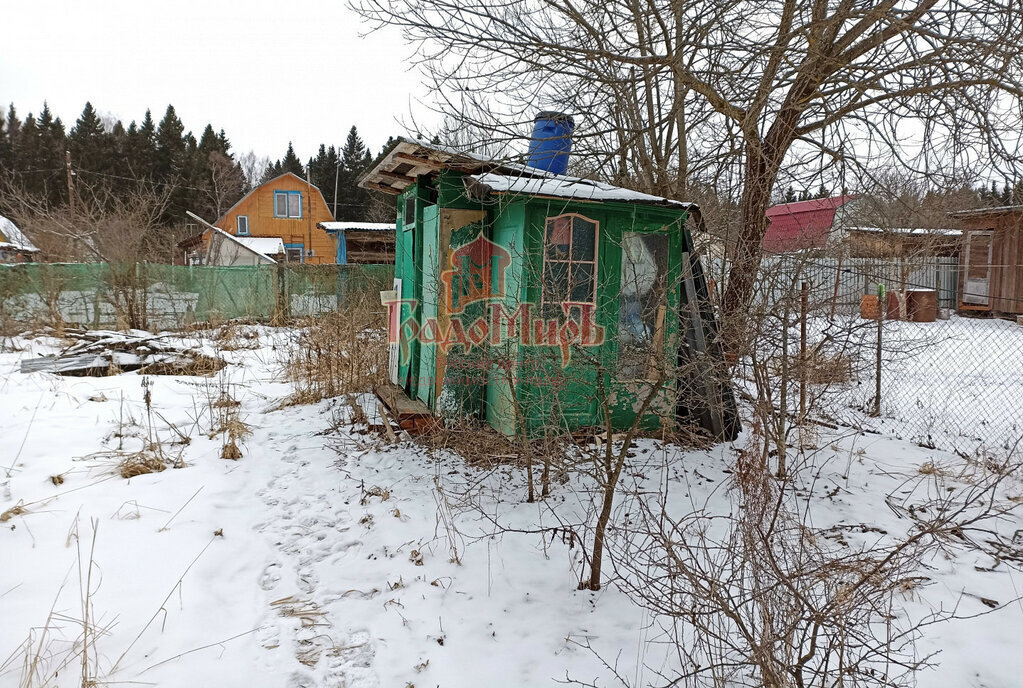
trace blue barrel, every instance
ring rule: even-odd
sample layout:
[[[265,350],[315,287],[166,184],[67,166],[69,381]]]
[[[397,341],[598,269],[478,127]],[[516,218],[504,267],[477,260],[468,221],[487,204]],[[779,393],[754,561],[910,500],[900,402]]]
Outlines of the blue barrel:
[[[571,116],[558,112],[544,111],[535,116],[533,134],[529,144],[528,165],[557,174],[563,174],[567,172],[569,156],[571,149],[574,122]]]

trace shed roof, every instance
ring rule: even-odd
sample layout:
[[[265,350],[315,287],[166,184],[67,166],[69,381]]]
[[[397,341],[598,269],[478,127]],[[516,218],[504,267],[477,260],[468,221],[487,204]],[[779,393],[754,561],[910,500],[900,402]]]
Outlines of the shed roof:
[[[281,237],[245,237],[235,236],[225,233],[235,239],[251,251],[269,257],[285,253],[285,248],[284,243]]]
[[[517,193],[594,201],[612,201],[649,204],[683,208],[693,205],[599,182],[563,175],[558,175],[533,167],[516,163],[496,161],[486,156],[410,139],[401,138],[396,146],[360,180],[360,187],[396,194],[400,193],[419,176],[445,169],[461,172],[471,176],[471,183],[478,184],[495,193]]]
[[[505,193],[524,194],[592,201],[611,201],[660,205],[682,208],[692,207],[692,204],[630,190],[601,182],[562,175],[544,174],[540,176],[515,176],[490,173],[469,176],[473,181],[495,193]]]
[[[938,229],[930,228],[884,228],[860,226],[850,227],[849,231],[865,232],[870,233],[886,233],[902,235],[921,236],[961,236],[963,230],[943,228]]]
[[[856,198],[849,195],[774,205],[765,212],[770,224],[764,236],[763,247],[765,251],[774,252],[812,248],[824,248],[838,208]]]
[[[186,215],[198,221],[206,229],[197,236],[201,236],[208,232],[214,232],[226,239],[241,245],[246,250],[256,255],[265,262],[274,263],[278,262],[270,256],[283,252],[283,242],[280,237],[238,237],[222,230],[190,211],[186,211]],[[265,248],[275,247],[269,242],[280,242],[281,250],[268,254],[256,249],[256,245]],[[179,242],[179,246],[191,241],[194,237]],[[260,244],[260,240],[266,241],[267,245]],[[253,244],[247,242],[257,242]]]
[[[999,215],[1017,213],[1023,213],[1023,205],[1007,205],[1003,206],[980,208],[957,211],[949,213],[950,217],[958,218],[979,217],[991,215]]]
[[[318,222],[317,227],[328,232],[365,231],[378,231],[382,232],[391,231],[396,231],[395,223],[344,222]]]
[[[28,253],[40,252],[39,250],[12,221],[0,214],[0,248],[7,249],[12,249]]]

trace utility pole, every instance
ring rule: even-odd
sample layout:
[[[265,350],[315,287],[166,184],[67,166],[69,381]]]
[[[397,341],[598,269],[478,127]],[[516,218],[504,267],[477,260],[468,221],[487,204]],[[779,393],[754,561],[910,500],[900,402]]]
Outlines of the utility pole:
[[[71,164],[71,155],[69,150],[65,150],[66,171],[67,185],[70,209],[73,215],[75,209],[75,203],[73,187],[73,174]]]
[[[342,162],[339,157],[336,167],[335,176],[335,184],[333,202],[333,218],[336,222],[338,220],[337,213],[337,200],[339,181],[339,173]]]
[[[308,238],[307,249],[303,258],[303,262],[305,262],[305,255],[308,255],[312,248],[312,199],[310,171],[309,167],[307,165],[306,173],[308,204]]]

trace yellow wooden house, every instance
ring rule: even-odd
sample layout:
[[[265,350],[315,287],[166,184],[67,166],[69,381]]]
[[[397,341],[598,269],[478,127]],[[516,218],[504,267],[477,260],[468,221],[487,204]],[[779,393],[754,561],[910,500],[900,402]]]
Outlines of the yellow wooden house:
[[[284,245],[288,261],[312,264],[334,264],[336,260],[335,240],[316,227],[319,222],[333,222],[333,216],[320,190],[295,174],[287,172],[256,187],[229,209],[214,225],[220,229],[238,237],[257,237],[280,238]]]

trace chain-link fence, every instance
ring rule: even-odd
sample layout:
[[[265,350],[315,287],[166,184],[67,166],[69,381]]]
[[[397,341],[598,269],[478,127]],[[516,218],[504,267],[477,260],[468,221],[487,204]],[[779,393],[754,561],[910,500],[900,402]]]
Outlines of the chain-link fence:
[[[39,264],[0,265],[0,323],[79,325],[92,328],[174,329],[197,322],[239,319],[282,322],[290,318],[315,315],[340,309],[367,298],[378,301],[378,292],[390,288],[393,275],[393,265],[281,265],[221,267],[209,266],[178,266],[144,263],[120,265],[99,264]]]
[[[767,355],[792,360],[787,398],[792,410],[801,391],[814,401],[813,415],[819,419],[892,434],[918,444],[971,454],[979,450],[1002,456],[1014,450],[1023,452],[1023,328],[1014,317],[957,313],[959,275],[958,258],[929,256],[883,259],[813,257],[796,254],[765,257],[759,275],[757,304],[751,311],[760,346],[769,350]],[[722,275],[722,264],[711,262],[712,274]],[[805,318],[805,345],[800,331]],[[740,361],[739,376],[744,374],[744,361]],[[879,298],[879,285],[884,285],[884,296]],[[781,376],[782,365],[771,369]]]

